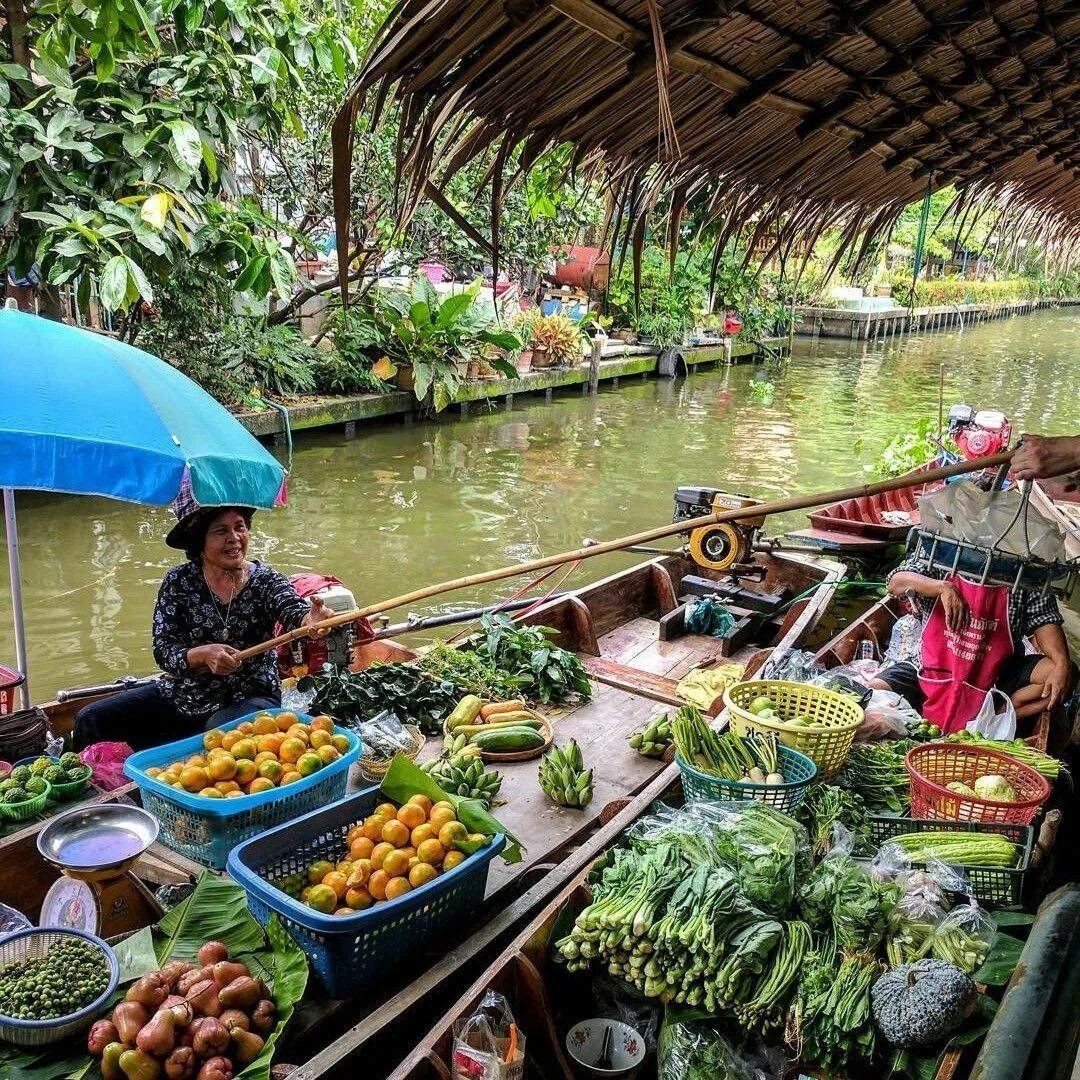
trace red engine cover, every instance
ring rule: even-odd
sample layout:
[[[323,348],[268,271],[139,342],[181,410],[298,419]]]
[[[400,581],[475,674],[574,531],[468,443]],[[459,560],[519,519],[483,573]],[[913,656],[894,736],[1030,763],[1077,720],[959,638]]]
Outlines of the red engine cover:
[[[277,652],[279,674],[284,678],[293,677],[304,674],[314,674],[321,671],[327,660],[327,647],[323,639],[304,638],[291,644],[279,646]],[[299,596],[305,599],[330,585],[345,585],[334,576],[306,573],[291,576],[290,580]],[[371,637],[373,632],[369,622],[365,619],[359,619],[356,626],[360,641]],[[284,631],[280,624],[275,629],[275,636]],[[299,660],[294,649],[300,653]]]
[[[962,429],[956,434],[956,442],[964,457],[970,459],[992,455],[1007,449],[1011,429],[1009,425],[999,430],[989,430],[973,425]]]

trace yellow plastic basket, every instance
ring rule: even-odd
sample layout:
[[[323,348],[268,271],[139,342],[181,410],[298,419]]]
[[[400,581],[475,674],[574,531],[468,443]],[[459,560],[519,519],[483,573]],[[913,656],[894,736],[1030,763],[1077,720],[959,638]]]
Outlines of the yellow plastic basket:
[[[781,742],[811,758],[818,768],[817,780],[826,780],[838,773],[842,767],[864,715],[862,708],[849,697],[824,688],[780,680],[760,680],[734,683],[723,694],[728,711],[730,729],[737,735],[745,735],[754,730],[778,734]],[[748,711],[748,706],[761,695],[770,698],[779,721],[764,719]],[[812,723],[805,726],[793,726],[785,721],[800,716]]]

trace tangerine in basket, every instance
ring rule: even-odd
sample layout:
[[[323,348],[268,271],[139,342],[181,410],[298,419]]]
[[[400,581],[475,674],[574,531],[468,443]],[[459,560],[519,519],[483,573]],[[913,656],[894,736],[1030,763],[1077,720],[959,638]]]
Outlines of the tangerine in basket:
[[[339,900],[343,897],[348,887],[348,881],[346,876],[336,870],[331,870],[322,880],[321,885],[332,887]]]
[[[381,817],[384,822],[396,817],[398,807],[391,803],[385,802],[377,806],[373,812],[373,816]]]
[[[431,809],[428,820],[437,833],[448,824],[456,822],[456,813],[453,808],[442,804],[437,804]]]
[[[345,897],[345,902],[351,910],[350,912],[358,910],[365,910],[373,905],[374,900],[370,893],[363,887],[355,887],[348,890]]]
[[[378,816],[373,815],[364,820],[362,831],[363,836],[377,845],[382,839],[382,828],[385,823],[384,819]]]
[[[296,738],[303,742],[307,746],[309,742],[309,729],[304,725],[294,723],[288,728],[287,733],[288,737]]]
[[[247,786],[247,794],[253,794],[260,793],[272,790],[276,787],[271,780],[261,776],[256,776]]]
[[[393,900],[408,893],[412,888],[407,877],[403,876],[391,877],[386,884],[385,893],[385,897],[387,901]]]
[[[367,890],[375,901],[386,900],[386,888],[389,877],[381,868],[374,871],[368,881]]]
[[[280,783],[280,787],[303,779],[300,773],[294,770],[289,770],[283,774]]]
[[[208,786],[197,793],[199,796],[204,798],[219,799],[224,797],[223,793],[213,786]]]
[[[399,809],[396,816],[398,821],[406,826],[411,831],[426,822],[427,816],[423,808],[415,804],[406,804]]]
[[[231,752],[236,759],[254,759],[257,753],[258,753],[254,739],[248,738],[242,738],[232,745]]]
[[[268,779],[276,786],[280,781],[284,773],[282,765],[276,758],[270,757],[258,764],[258,770],[259,776]]]
[[[346,844],[350,845],[356,838],[363,835],[363,822],[358,822],[349,827],[349,828],[346,832]]]
[[[434,804],[430,798],[422,794],[415,794],[407,800],[407,803],[420,806],[425,811],[425,817],[429,814],[432,809]]]
[[[417,848],[426,840],[436,837],[436,828],[429,822],[426,821],[412,830],[410,841],[411,845]]]
[[[382,830],[382,839],[396,847],[404,847],[408,844],[411,830],[404,824],[395,818],[386,822]]]
[[[211,756],[207,765],[207,772],[214,781],[225,781],[233,779],[237,771],[237,762],[234,756],[225,750]]]
[[[374,847],[373,840],[361,834],[354,836],[349,846],[349,855],[354,860],[360,860],[369,858]]]
[[[282,762],[293,763],[297,762],[307,751],[307,747],[302,741],[290,735],[282,740],[277,749],[277,755]]]
[[[313,731],[317,730],[332,733],[334,725],[332,718],[324,714],[313,717],[309,726]]]
[[[234,790],[230,790],[224,794],[226,799],[242,797],[246,794],[243,790],[238,787]]]
[[[316,860],[309,866],[307,874],[309,884],[314,885],[321,883],[324,877],[334,869],[334,865],[327,860]]]
[[[310,746],[315,749],[319,748],[326,745],[330,745],[332,736],[329,732],[319,729],[313,729],[310,734],[309,739]]]
[[[205,767],[194,765],[188,765],[183,768],[178,778],[184,789],[195,794],[210,785],[210,777]]]
[[[468,830],[464,824],[456,820],[448,823],[441,828],[438,835],[438,840],[444,848],[448,850],[454,848],[457,842],[465,839],[468,835]]]
[[[350,742],[348,737],[343,734],[334,734],[331,738],[331,744],[340,754],[344,754],[348,752],[350,748]]]
[[[465,861],[466,854],[456,849],[447,852],[442,863],[442,870],[445,874]]]
[[[240,786],[235,780],[225,780],[217,781],[214,786],[224,794],[240,791]]]
[[[325,745],[317,749],[316,753],[323,765],[328,765],[338,760],[341,756],[337,750],[331,745]]]
[[[361,887],[366,885],[374,869],[369,859],[359,859],[354,863],[352,872],[349,876],[348,883],[350,887]]]
[[[407,872],[411,855],[405,850],[394,850],[387,854],[383,860],[382,869],[392,878],[402,876]]]
[[[269,760],[278,761],[278,759],[275,753],[271,751],[260,751],[255,754],[253,759],[256,765],[261,765],[262,762]]]
[[[249,720],[250,721],[244,721],[239,724],[235,730],[239,731],[244,735],[251,735],[253,732],[253,722]]]
[[[395,849],[393,845],[385,842],[381,842],[376,844],[369,858],[371,865],[376,869],[381,869],[385,858],[390,853]]]
[[[435,879],[438,875],[437,869],[432,865],[428,863],[418,863],[409,870],[408,879],[413,888],[418,888],[427,883]]]
[[[430,839],[423,842],[417,849],[416,855],[421,862],[431,864],[435,866],[441,865],[446,853],[446,846],[437,839]]]
[[[244,735],[237,730],[231,730],[226,732],[222,735],[221,744],[220,744],[223,749],[231,751],[235,744],[243,739]]]
[[[203,745],[205,750],[211,750],[222,746],[224,734],[220,729],[215,728],[204,733],[203,738]]]
[[[280,713],[275,718],[277,729],[280,733],[285,733],[295,722],[293,715],[289,713]]]
[[[257,777],[258,771],[256,764],[251,760],[243,759],[236,762],[236,769],[233,778],[240,786],[245,786]]]
[[[336,910],[338,906],[338,896],[333,888],[323,883],[312,886],[307,898],[308,905],[318,911],[328,914]]]
[[[261,714],[253,719],[252,725],[253,733],[260,736],[278,732],[278,727],[276,719],[272,716],[268,714]]]
[[[276,714],[275,720],[280,723],[282,721],[287,720],[290,727],[291,726],[299,724],[299,718],[295,712],[291,711],[283,711],[283,712]]]
[[[339,872],[343,874],[348,878],[351,874],[353,869],[353,860],[349,859],[343,859],[336,864],[335,869]]]

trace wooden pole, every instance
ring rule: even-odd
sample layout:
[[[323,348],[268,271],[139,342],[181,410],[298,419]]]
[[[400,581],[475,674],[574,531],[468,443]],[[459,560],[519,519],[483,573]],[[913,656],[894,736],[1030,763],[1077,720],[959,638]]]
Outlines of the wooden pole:
[[[952,476],[1007,464],[1016,451],[1009,451],[915,474],[909,474],[876,483],[802,496],[796,496],[750,507],[722,511],[657,527],[617,539],[424,587],[381,602],[340,614],[316,624],[303,626],[258,645],[240,651],[237,655],[242,662],[280,645],[376,614],[414,603],[446,592],[488,583],[645,544],[704,526],[747,518],[788,512],[925,484]]]
[[[603,349],[603,339],[598,338],[594,338],[591,343],[588,389],[589,395],[597,395],[601,360]]]

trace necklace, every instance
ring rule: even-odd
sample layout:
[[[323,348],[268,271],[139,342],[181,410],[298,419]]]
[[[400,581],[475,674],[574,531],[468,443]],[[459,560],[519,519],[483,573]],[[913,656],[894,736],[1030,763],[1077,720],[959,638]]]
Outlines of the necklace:
[[[221,635],[223,640],[228,638],[232,604],[236,597],[243,588],[247,578],[247,567],[245,566],[241,572],[240,580],[229,597],[224,616],[221,615],[220,607],[222,603],[214,589],[204,568],[203,576],[214,603],[214,608],[222,625]]]

